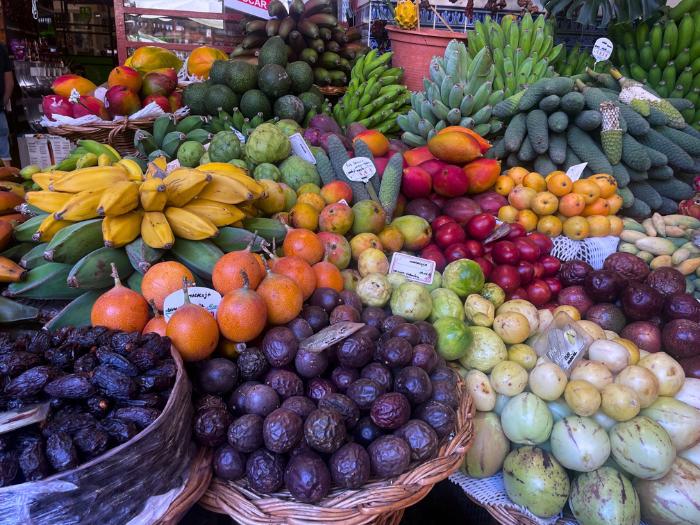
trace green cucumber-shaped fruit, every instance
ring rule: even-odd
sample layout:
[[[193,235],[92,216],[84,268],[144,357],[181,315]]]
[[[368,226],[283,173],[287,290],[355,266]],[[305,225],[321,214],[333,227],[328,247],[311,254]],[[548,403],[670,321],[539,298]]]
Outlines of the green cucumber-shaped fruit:
[[[399,153],[395,153],[390,159],[384,171],[382,178],[378,195],[381,204],[384,208],[386,212],[386,217],[387,223],[392,221],[394,211],[396,207],[401,186],[403,162],[403,156]]]
[[[329,183],[335,180],[335,175],[333,169],[327,156],[323,150],[319,148],[315,148],[312,150],[316,163],[316,169],[324,185]]]
[[[4,324],[33,321],[37,319],[40,311],[34,307],[13,301],[4,297],[0,297],[0,324]]]
[[[514,152],[518,151],[527,132],[527,117],[525,113],[517,113],[511,120],[505,132],[504,138],[506,151],[510,152]]]
[[[4,294],[9,297],[21,297],[25,298],[49,300],[57,299],[72,299],[80,295],[82,291],[69,287],[67,283],[67,278],[71,269],[71,265],[59,263],[48,262],[29,271],[27,275],[23,281],[9,284]]]
[[[613,169],[611,174],[615,179],[619,188],[625,188],[629,184],[630,180],[630,176],[626,168],[622,163],[618,163],[613,166]]]
[[[30,269],[40,266],[49,262],[44,258],[44,253],[49,243],[42,243],[37,245],[23,256],[19,263],[23,268]]]
[[[211,240],[225,253],[242,250],[250,246],[251,251],[256,252],[262,251],[263,244],[266,243],[265,239],[261,236],[242,228],[232,227],[224,227],[219,230],[219,234]]]
[[[680,147],[692,157],[700,157],[700,139],[699,139],[679,130],[665,126],[653,128],[662,135]]]
[[[287,232],[287,228],[280,222],[274,219],[262,218],[251,218],[243,220],[243,225],[245,229],[257,234],[270,243],[274,240],[277,246],[281,246]]]
[[[561,111],[556,111],[548,116],[547,121],[547,125],[549,129],[556,133],[560,133],[564,132],[567,128],[569,124],[569,118],[567,114]]]
[[[50,331],[54,331],[66,327],[79,327],[90,326],[91,322],[91,311],[94,304],[104,291],[102,290],[89,290],[73,300],[45,325],[44,328]]]
[[[547,152],[549,145],[549,139],[547,119],[547,115],[542,109],[537,109],[529,112],[526,119],[526,124],[528,136],[529,139],[535,152],[541,155],[545,154]]]
[[[120,249],[102,247],[86,255],[74,264],[67,277],[67,282],[70,287],[86,290],[91,289],[102,289],[110,286],[113,282],[111,263],[115,264],[118,274],[121,279],[126,279],[134,270],[124,249]]]
[[[622,161],[630,167],[636,170],[643,171],[647,171],[651,166],[651,161],[647,153],[647,148],[641,144],[633,137],[629,134],[624,134],[622,142]]]
[[[648,147],[659,151],[668,157],[668,164],[672,167],[684,171],[690,171],[694,169],[695,163],[689,154],[679,146],[655,130],[650,129],[646,135],[637,138],[640,142]]]
[[[585,131],[592,131],[600,127],[602,123],[602,117],[600,112],[596,110],[589,110],[591,109],[580,112],[574,119],[574,124],[581,129]]]
[[[49,243],[44,254],[44,258],[49,261],[71,264],[76,262],[89,253],[104,245],[102,234],[102,219],[93,219],[75,223],[60,230]]]
[[[520,148],[517,154],[517,159],[525,163],[534,161],[538,154],[533,148],[531,142],[527,136],[523,140]]]
[[[595,173],[612,173],[612,167],[606,156],[600,149],[588,133],[575,126],[571,126],[567,132],[567,141],[569,146],[582,161],[588,163],[588,167]]]
[[[199,276],[207,281],[211,281],[212,277],[212,272],[215,264],[225,253],[215,244],[211,241],[207,240],[201,241],[195,241],[179,238],[178,237],[170,251],[178,260]]]
[[[141,273],[146,273],[150,267],[161,259],[165,252],[164,250],[152,248],[146,244],[140,236],[139,237],[124,247],[124,249],[134,270]]]
[[[566,158],[567,141],[565,133],[550,133],[549,138],[549,145],[548,154],[553,163],[560,165],[564,165]]]

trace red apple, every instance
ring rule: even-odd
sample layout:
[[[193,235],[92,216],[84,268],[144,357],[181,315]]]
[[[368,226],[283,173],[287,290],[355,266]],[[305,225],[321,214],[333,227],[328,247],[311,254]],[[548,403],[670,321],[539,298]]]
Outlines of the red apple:
[[[449,223],[456,223],[456,221],[451,217],[444,215],[440,215],[431,222],[431,226],[433,230],[434,231],[435,231],[443,225]]]
[[[479,242],[475,240],[465,240],[464,243],[466,249],[469,254],[468,258],[473,259],[480,257],[484,255],[484,249],[483,245]]]
[[[527,285],[533,280],[534,276],[534,268],[531,262],[524,261],[520,261],[517,266],[517,270],[520,277],[521,283],[523,285]]]
[[[420,257],[426,259],[431,260],[435,262],[437,271],[442,271],[445,267],[447,263],[445,257],[440,249],[437,245],[431,243],[423,249],[420,253]]]
[[[552,251],[553,245],[551,238],[541,233],[537,232],[531,232],[527,237],[538,245],[540,249],[542,255],[548,255]]]
[[[520,277],[515,266],[507,264],[501,264],[495,266],[489,277],[490,281],[498,285],[507,293],[512,293],[521,286]]]
[[[461,226],[456,223],[448,223],[443,225],[438,229],[434,230],[434,242],[440,247],[444,249],[456,243],[462,243],[466,238],[465,233]]]
[[[546,255],[540,258],[539,262],[543,265],[544,271],[543,275],[548,276],[555,276],[558,272],[561,266],[561,261],[556,257],[550,255]]]
[[[514,240],[513,242],[517,248],[521,259],[533,263],[537,261],[540,257],[540,250],[537,244],[536,244],[530,239],[526,237],[522,237]]]
[[[403,175],[401,185],[401,191],[408,199],[414,199],[427,197],[430,195],[432,182],[429,174],[422,168],[416,166],[403,169]]]
[[[525,236],[527,232],[526,233],[525,227],[518,223],[513,223],[509,225],[509,231],[506,237],[507,239],[512,240],[521,237]]]
[[[541,306],[549,302],[552,297],[552,292],[546,282],[540,279],[535,279],[527,288],[527,294],[531,303],[537,306]]]
[[[492,254],[495,264],[509,264],[513,265],[517,264],[520,259],[520,255],[517,247],[513,242],[505,240],[507,241],[499,241],[493,244]]]
[[[544,267],[542,263],[538,261],[534,263],[533,264],[534,272],[534,276],[537,280],[538,279],[542,278],[544,275]]]
[[[447,165],[435,175],[432,180],[435,192],[441,195],[449,197],[457,197],[465,194],[469,186],[469,180],[465,173],[457,166],[451,165]]]
[[[485,277],[488,280],[492,272],[494,267],[492,262],[488,259],[484,257],[477,257],[472,260],[480,266]]]
[[[546,277],[542,280],[547,284],[551,291],[553,296],[557,296],[560,291],[561,291],[562,287],[561,282],[555,277]]]
[[[456,260],[468,258],[468,253],[466,248],[463,243],[456,243],[449,246],[444,250],[444,254],[446,259],[448,263]]]
[[[511,293],[506,295],[506,299],[509,300],[524,300],[528,301],[529,297],[526,289],[522,288],[517,289]]]
[[[479,213],[481,214],[474,215],[467,223],[465,227],[466,232],[472,239],[483,240],[487,238],[493,231],[496,225],[496,221],[492,214],[486,213]]]
[[[71,117],[73,116],[71,104],[67,98],[57,95],[45,95],[42,100],[42,109],[44,114],[48,119],[53,120],[53,115],[59,115]]]

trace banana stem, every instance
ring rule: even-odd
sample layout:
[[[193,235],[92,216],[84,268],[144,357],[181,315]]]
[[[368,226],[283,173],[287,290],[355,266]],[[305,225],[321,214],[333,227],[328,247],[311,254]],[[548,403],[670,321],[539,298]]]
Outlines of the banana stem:
[[[610,73],[612,77],[616,80],[620,80],[623,76],[620,72],[620,71],[613,67],[610,68]]]
[[[112,262],[111,265],[111,276],[113,277],[114,281],[114,285],[115,287],[122,286],[122,285],[117,269],[116,264]]]
[[[188,291],[189,283],[187,279],[187,277],[183,277],[183,284],[184,300],[184,304],[191,304]]]

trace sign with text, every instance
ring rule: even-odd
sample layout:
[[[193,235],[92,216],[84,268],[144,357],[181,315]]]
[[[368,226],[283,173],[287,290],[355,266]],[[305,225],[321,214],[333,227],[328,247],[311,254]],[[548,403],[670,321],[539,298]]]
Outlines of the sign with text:
[[[294,133],[289,138],[292,148],[293,154],[312,164],[316,165],[316,160],[308,145],[300,133]]]
[[[355,182],[360,182],[367,183],[376,173],[376,168],[370,159],[363,157],[354,157],[345,162],[342,168],[348,179]]]
[[[409,280],[427,285],[432,284],[435,270],[435,263],[434,261],[417,257],[403,253],[395,252],[392,257],[390,265],[389,272],[399,273]]]
[[[270,18],[267,10],[268,6],[268,0],[224,0],[224,6],[233,10],[249,14],[266,20]]]
[[[189,287],[188,292],[189,298],[191,303],[196,304],[205,308],[214,316],[223,297],[215,290],[204,287]],[[179,307],[184,306],[184,294],[183,290],[177,290],[166,297],[164,301],[163,314],[166,321],[168,321]]]
[[[592,51],[592,55],[596,62],[608,60],[612,54],[613,48],[613,43],[607,38],[601,37],[603,38],[598,38],[594,44]]]

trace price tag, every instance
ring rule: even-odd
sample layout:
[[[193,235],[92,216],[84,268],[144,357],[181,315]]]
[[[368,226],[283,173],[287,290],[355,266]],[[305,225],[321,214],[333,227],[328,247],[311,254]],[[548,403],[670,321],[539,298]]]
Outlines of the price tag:
[[[300,157],[304,160],[312,164],[316,165],[316,160],[308,145],[300,133],[296,133],[288,137],[291,143],[293,154]]]
[[[174,170],[180,167],[179,159],[175,159],[170,162],[166,165],[166,172],[169,173]]]
[[[367,183],[376,173],[376,168],[371,160],[365,157],[356,157],[350,159],[344,164],[342,169],[349,180],[356,182],[360,182]]]
[[[311,352],[318,353],[330,347],[348,337],[366,325],[363,323],[356,323],[347,321],[343,321],[327,327],[315,334],[303,340],[299,346],[299,350],[307,351]]]
[[[596,62],[608,60],[612,54],[613,48],[613,44],[610,39],[602,37],[597,39],[594,45],[591,53],[594,58]]]
[[[213,315],[215,315],[222,298],[218,291],[204,287],[189,287],[188,292],[189,298],[191,303],[196,304],[205,308]],[[184,294],[183,290],[177,290],[166,297],[164,301],[163,315],[166,321],[170,319],[177,309],[184,304]]]
[[[344,199],[342,199],[337,202],[339,203],[349,207],[350,206],[348,202]]]
[[[234,133],[242,144],[245,144],[246,140],[246,138],[244,134],[243,133],[232,126],[230,128]]]
[[[572,166],[566,171],[566,175],[573,181],[577,181],[581,176],[583,172],[587,165],[587,161],[583,163]]]
[[[428,285],[432,284],[435,270],[435,262],[430,260],[425,259],[398,252],[395,252],[392,257],[390,265],[389,272],[399,273],[409,280]]]

